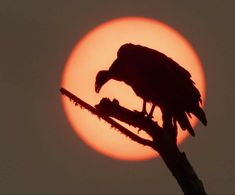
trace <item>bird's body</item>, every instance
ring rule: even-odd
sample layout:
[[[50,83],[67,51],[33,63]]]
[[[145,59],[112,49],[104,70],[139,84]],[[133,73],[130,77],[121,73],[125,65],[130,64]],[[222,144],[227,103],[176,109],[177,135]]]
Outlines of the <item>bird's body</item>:
[[[201,95],[191,79],[190,73],[173,60],[162,53],[152,49],[138,45],[126,44],[121,46],[117,54],[117,58],[110,67],[108,71],[103,71],[102,75],[107,74],[105,82],[100,82],[102,86],[108,79],[113,79],[124,82],[128,85],[132,87],[137,96],[141,97],[146,102],[151,102],[154,106],[156,105],[160,107],[163,115],[163,122],[167,125],[172,126],[172,119],[178,121],[182,129],[187,129],[194,136],[194,132],[189,122],[187,114],[193,113],[196,116],[206,125],[206,118],[204,113],[199,104],[201,101]],[[97,74],[97,83],[99,79]]]

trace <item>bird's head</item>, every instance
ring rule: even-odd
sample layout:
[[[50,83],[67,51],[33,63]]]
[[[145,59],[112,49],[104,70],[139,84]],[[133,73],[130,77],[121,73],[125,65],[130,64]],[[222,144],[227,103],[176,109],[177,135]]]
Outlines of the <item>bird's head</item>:
[[[109,71],[108,70],[104,70],[99,72],[98,73],[96,77],[95,88],[95,90],[98,94],[99,92],[102,87],[107,81],[111,79],[111,75]]]

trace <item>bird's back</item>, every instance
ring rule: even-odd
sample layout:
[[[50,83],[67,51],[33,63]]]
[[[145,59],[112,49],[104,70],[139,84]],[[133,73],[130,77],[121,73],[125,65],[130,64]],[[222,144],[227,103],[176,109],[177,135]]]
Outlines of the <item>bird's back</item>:
[[[161,101],[166,102],[173,101],[172,104],[175,104],[176,102],[195,99],[197,102],[200,98],[200,94],[194,85],[193,81],[191,79],[191,74],[176,62],[162,53],[158,51],[145,47],[138,45],[129,44],[125,44],[119,49],[118,54],[118,59],[121,59],[124,63],[126,68],[122,68],[127,77],[125,82],[131,85],[137,95],[142,96],[151,101]],[[127,73],[128,69],[130,72]]]

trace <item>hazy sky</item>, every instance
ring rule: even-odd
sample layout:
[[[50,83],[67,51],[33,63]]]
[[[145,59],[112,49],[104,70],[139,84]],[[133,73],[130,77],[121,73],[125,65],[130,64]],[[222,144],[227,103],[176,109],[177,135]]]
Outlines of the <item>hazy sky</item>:
[[[235,142],[234,117],[235,94],[234,90],[235,76],[234,38],[235,32],[234,24],[235,16],[234,11],[235,1],[185,1],[159,1],[155,0],[151,1],[64,1],[59,0],[49,1],[30,0],[10,1],[0,0],[0,56],[1,62],[0,69],[1,102],[0,171],[0,193],[39,194],[43,193],[52,194],[181,194],[180,188],[160,158],[142,162],[130,163],[111,159],[98,153],[90,148],[79,139],[71,128],[64,115],[59,92],[62,71],[67,58],[77,41],[90,30],[101,23],[116,17],[129,16],[142,16],[157,19],[169,25],[185,36],[197,52],[201,60],[205,70],[207,85],[207,97],[205,110],[208,120],[208,127],[196,126],[197,136],[186,140],[180,147],[186,153],[195,170],[204,183],[206,190],[209,194],[235,194]]]

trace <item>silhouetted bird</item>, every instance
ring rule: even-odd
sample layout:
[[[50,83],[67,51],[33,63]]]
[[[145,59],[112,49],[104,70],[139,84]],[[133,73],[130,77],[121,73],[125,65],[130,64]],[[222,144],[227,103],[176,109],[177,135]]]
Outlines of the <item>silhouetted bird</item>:
[[[121,46],[117,53],[117,58],[108,70],[104,70],[99,72],[96,77],[95,89],[98,94],[101,88],[108,80],[112,79],[120,81],[124,81],[127,85],[130,85],[136,94],[143,99],[143,108],[142,113],[146,114],[146,102],[151,102],[153,106],[152,107],[148,117],[152,117],[153,112],[156,105],[160,107],[162,113],[163,123],[163,127],[171,128],[176,126],[176,120],[183,130],[187,129],[191,135],[195,135],[192,127],[188,119],[188,115],[191,118],[190,113],[194,114],[205,126],[207,123],[206,116],[199,104],[202,102],[200,93],[194,84],[195,84],[191,79],[190,73],[173,60],[162,53],[157,51],[140,45],[136,45],[129,43]],[[177,132],[174,133],[175,138],[177,133]]]

